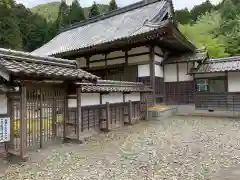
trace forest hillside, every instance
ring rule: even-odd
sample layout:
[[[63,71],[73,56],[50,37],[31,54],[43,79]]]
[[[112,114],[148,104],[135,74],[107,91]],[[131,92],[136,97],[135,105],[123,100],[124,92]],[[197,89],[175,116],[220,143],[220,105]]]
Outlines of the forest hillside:
[[[91,7],[86,8],[82,8],[78,1],[79,0],[74,0],[71,6],[68,6],[65,1],[49,3],[40,5],[31,9],[26,8],[23,4],[16,4],[15,0],[0,0],[0,47],[26,51],[31,51],[41,46],[56,36],[60,28],[98,15],[105,12],[111,11],[118,8],[117,4],[115,0],[111,0],[108,5],[100,5],[93,3]],[[177,10],[176,13],[177,20],[179,21],[179,27],[182,33],[199,48],[206,47],[208,50],[211,57],[215,58],[240,54],[240,0],[223,0],[219,5],[214,5],[208,0],[206,0],[203,4],[197,5],[191,10],[187,9]]]

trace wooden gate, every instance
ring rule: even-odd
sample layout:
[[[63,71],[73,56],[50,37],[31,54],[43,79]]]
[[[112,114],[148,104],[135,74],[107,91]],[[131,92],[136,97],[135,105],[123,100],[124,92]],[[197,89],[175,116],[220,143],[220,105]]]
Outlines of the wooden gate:
[[[15,152],[19,152],[23,149],[28,149],[41,148],[54,140],[61,139],[63,138],[64,102],[64,88],[43,87],[45,88],[33,87],[27,87],[23,92],[9,97],[11,106],[11,135],[10,148]],[[25,94],[25,98],[21,97],[21,95]],[[26,121],[23,123],[22,121]]]

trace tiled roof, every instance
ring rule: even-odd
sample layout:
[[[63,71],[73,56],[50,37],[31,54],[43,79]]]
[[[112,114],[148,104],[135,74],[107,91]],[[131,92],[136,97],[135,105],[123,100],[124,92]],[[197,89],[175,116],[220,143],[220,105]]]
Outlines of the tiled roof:
[[[206,49],[197,49],[195,52],[187,53],[179,55],[174,56],[170,56],[167,60],[163,62],[163,64],[167,64],[172,63],[180,62],[197,61],[203,61],[207,59],[208,57],[208,53]]]
[[[200,73],[217,72],[234,71],[240,70],[240,57],[238,56],[234,56],[236,57],[231,57],[215,59],[211,59],[206,61],[202,64],[201,64],[199,68],[197,69],[192,70],[192,73]]]
[[[116,10],[107,14],[104,14],[90,20],[78,23],[71,26],[67,28],[48,43],[36,50],[32,52],[33,54],[46,55],[55,55],[60,54],[65,52],[69,52],[85,48],[90,48],[97,45],[113,42],[119,40],[125,39],[139,35],[156,30],[162,27],[163,19],[166,14],[169,10],[170,5],[169,0],[148,0],[148,4],[145,0],[135,4]]]
[[[96,84],[90,83],[78,83],[76,84],[81,84],[82,92],[151,92],[152,90],[152,89],[146,86],[145,87],[143,83],[140,83],[128,82],[118,81],[98,80]]]
[[[98,79],[98,77],[81,69],[77,68],[77,67],[74,61],[67,60],[56,58],[48,57],[34,56],[24,52],[2,49],[0,49],[0,67],[4,72],[18,76],[34,76],[49,77],[63,79],[75,79],[77,80],[82,79],[93,80]]]

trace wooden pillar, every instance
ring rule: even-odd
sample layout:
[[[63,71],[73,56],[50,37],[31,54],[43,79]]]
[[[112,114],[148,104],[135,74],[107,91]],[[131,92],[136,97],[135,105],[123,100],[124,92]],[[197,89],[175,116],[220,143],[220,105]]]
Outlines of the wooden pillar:
[[[110,105],[108,101],[106,104],[106,129],[108,132],[111,128],[111,118]]]
[[[56,98],[56,93],[54,90],[54,93],[52,105],[52,136],[55,138],[57,134],[57,126],[56,128],[57,124],[57,112],[56,108],[57,110],[56,103],[57,99]]]
[[[76,91],[77,93],[77,125],[76,123],[77,131],[77,140],[80,140],[80,135],[82,127],[81,128],[82,122],[82,118],[81,113],[82,115],[81,108],[81,87],[76,89],[78,90]]]
[[[154,50],[154,46],[152,45],[150,45],[149,50],[150,54],[149,52],[150,66],[150,84],[153,90],[153,105],[157,104],[156,103],[156,95],[155,80],[155,65]]]
[[[105,54],[105,78],[106,76],[105,80],[106,80],[109,78],[107,77],[108,75],[107,62],[107,54]]]
[[[180,96],[179,91],[180,93],[179,86],[179,63],[177,63],[176,66],[177,82],[177,91],[176,89],[177,93],[177,102],[178,100],[177,104],[180,104]]]
[[[132,112],[133,108],[132,110],[132,104],[131,100],[129,100],[128,113],[129,124],[132,124],[132,118],[133,110]]]
[[[67,137],[67,128],[68,114],[68,90],[66,87],[64,94],[64,101],[63,106],[64,106],[63,108],[64,112],[63,127],[64,125],[63,130],[63,138],[66,139]]]
[[[27,111],[26,105],[27,107],[26,93],[27,95],[26,91],[27,91],[25,86],[22,86],[21,89],[20,107],[20,156],[21,158],[25,158],[26,152],[27,129],[27,120],[26,115],[27,117],[27,113],[26,109]]]
[[[7,146],[6,148],[6,152],[8,152],[9,147],[11,150],[14,146],[14,117],[13,100],[12,98],[8,93],[7,98],[7,116],[10,117],[10,142],[5,146]]]
[[[43,124],[43,97],[42,92],[43,94],[42,89],[40,89],[40,148],[42,148],[43,144],[43,135],[44,137],[43,131],[43,127],[44,129]]]

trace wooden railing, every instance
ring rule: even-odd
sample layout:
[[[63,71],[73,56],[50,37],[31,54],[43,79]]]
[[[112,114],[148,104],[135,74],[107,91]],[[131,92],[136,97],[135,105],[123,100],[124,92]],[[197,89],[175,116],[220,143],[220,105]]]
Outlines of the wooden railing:
[[[196,93],[195,98],[195,103],[196,109],[205,110],[209,110],[228,111],[240,111],[240,93]]]

